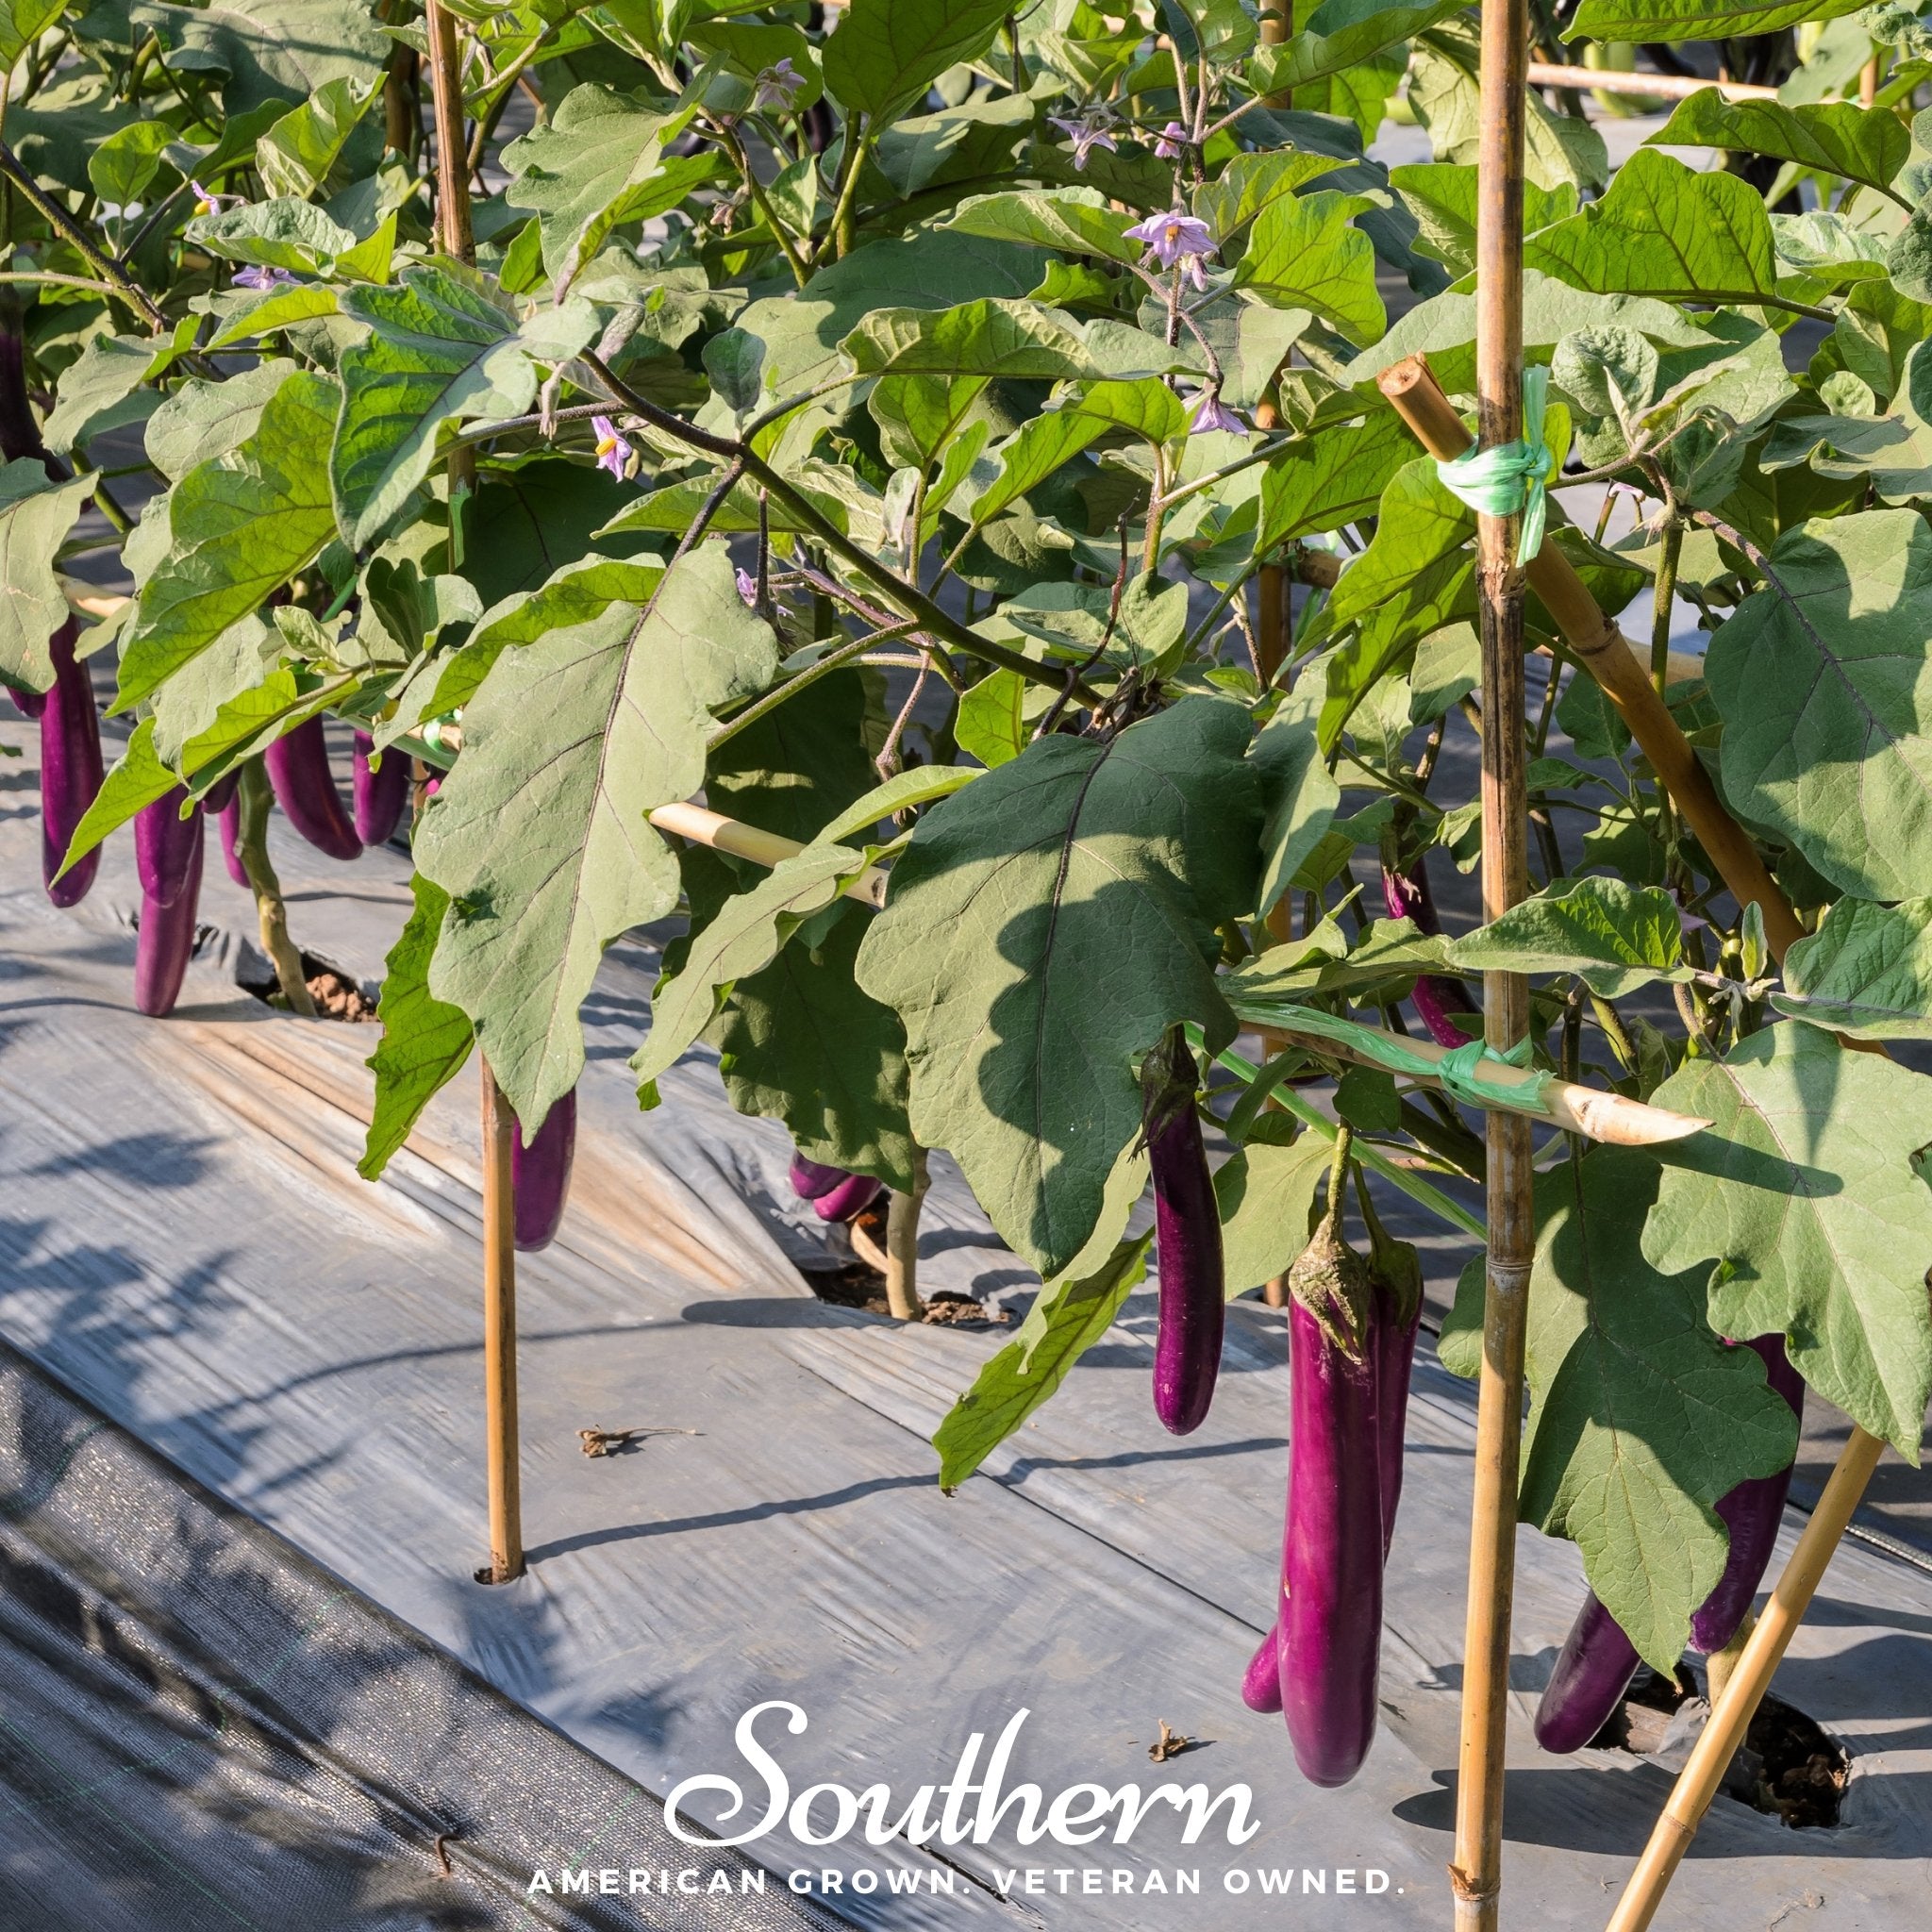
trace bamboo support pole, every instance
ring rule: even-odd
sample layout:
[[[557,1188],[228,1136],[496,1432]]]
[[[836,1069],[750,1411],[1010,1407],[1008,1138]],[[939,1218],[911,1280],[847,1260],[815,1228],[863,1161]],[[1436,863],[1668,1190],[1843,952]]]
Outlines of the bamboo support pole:
[[[1600,608],[1560,553],[1547,544],[1526,573],[1582,665],[1608,691],[1676,806],[1740,906],[1758,905],[1770,948],[1777,961],[1804,931],[1789,900],[1768,872],[1749,837],[1730,815],[1681,731],[1642,672],[1641,653]],[[1731,1673],[1707,1726],[1708,1758],[1692,1754],[1612,1924],[1612,1932],[1635,1932],[1648,1924],[1736,1747],[1741,1740],[1877,1460],[1882,1443],[1856,1425],[1825,1491],[1831,1508],[1822,1502],[1773,1593],[1781,1609],[1769,1636],[1761,1625]],[[1469,434],[1420,358],[1396,364],[1377,379],[1383,391],[1428,451],[1445,458],[1466,448]]]
[[[1608,1925],[1608,1932],[1646,1932],[1748,1727],[1758,1702],[1800,1622],[1862,1494],[1884,1445],[1862,1430],[1856,1428],[1732,1674],[1693,1749]]]
[[[681,802],[660,807],[648,813],[650,823],[658,829],[771,868],[807,848],[799,841],[754,827],[694,804]],[[871,866],[846,888],[843,895],[878,908],[884,904],[889,874],[885,867]]]
[[[1683,817],[1740,904],[1758,903],[1771,949],[1779,959],[1804,930],[1751,840],[1719,798],[1713,783],[1648,677],[1649,649],[1626,638],[1596,603],[1571,563],[1554,544],[1547,542],[1524,573],[1576,658],[1608,693]],[[1376,379],[1382,391],[1429,453],[1444,460],[1459,455],[1469,446],[1469,433],[1420,356],[1395,363]]]
[[[475,1573],[478,1582],[500,1584],[514,1580],[524,1573],[520,1485],[512,1156],[515,1115],[505,1099],[484,1055],[479,1054],[482,1114],[484,1253],[484,1347],[486,1456],[490,1548],[490,1566]]]
[[[1606,1144],[1642,1146],[1664,1144],[1686,1138],[1711,1125],[1712,1122],[1558,1078],[1545,1077],[1538,1093],[1539,1077],[1535,1071],[1487,1061],[1480,1070],[1485,1087],[1521,1087],[1524,1096],[1520,1108],[1500,1098],[1494,1107]],[[1358,1052],[1328,1034],[1297,1028],[1291,1018],[1268,1018],[1265,1030],[1291,1041],[1305,1041],[1317,1052],[1367,1066],[1384,1065],[1369,1052]],[[1387,1039],[1406,1056],[1439,1062],[1453,1051],[1425,1041],[1388,1032]],[[1440,1088],[1441,1082],[1427,1075],[1414,1075],[1420,1084]],[[1256,1002],[1254,1011],[1257,1024],[1266,1009]]]
[[[1492,1932],[1498,1924],[1507,1712],[1528,1288],[1534,1246],[1530,1122],[1521,1114],[1487,1111],[1486,1281],[1452,1884],[1458,1932]],[[1523,435],[1522,334],[1523,211],[1529,20],[1526,0],[1482,0],[1476,259],[1476,369],[1480,444],[1486,448],[1510,444]],[[1478,606],[1483,698],[1481,738],[1482,894],[1485,923],[1498,918],[1527,894],[1527,815],[1522,575],[1516,562],[1521,515],[1477,516]],[[1528,981],[1522,974],[1484,974],[1485,1040],[1498,1053],[1515,1046],[1529,1031]]]
[[[523,1574],[525,1565],[521,1514],[512,1153],[516,1118],[497,1083],[485,1053],[479,1053],[483,1182],[485,1435],[491,1564],[475,1572],[478,1582],[502,1585]],[[438,0],[425,0],[437,166],[436,236],[444,253],[466,264],[475,258],[461,80],[461,54],[455,19]],[[463,561],[464,506],[475,485],[475,448],[458,444],[449,455],[449,567],[459,571]]]
[[[1777,99],[1776,88],[1745,83],[1708,80],[1695,75],[1682,76],[1598,69],[1534,61],[1527,63],[1526,77],[1530,86],[1583,92],[1617,93],[1679,101],[1707,89],[1715,89],[1725,100]]]

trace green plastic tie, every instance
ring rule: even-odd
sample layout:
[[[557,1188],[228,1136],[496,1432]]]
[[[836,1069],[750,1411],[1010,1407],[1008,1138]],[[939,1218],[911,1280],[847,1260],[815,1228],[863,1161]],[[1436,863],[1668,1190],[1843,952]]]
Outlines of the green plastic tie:
[[[1459,458],[1436,462],[1438,475],[1446,489],[1475,512],[1504,518],[1521,511],[1522,519],[1516,562],[1524,566],[1539,554],[1546,529],[1548,480],[1555,471],[1557,458],[1544,437],[1549,370],[1540,366],[1525,370],[1522,383],[1525,438],[1510,443],[1485,449],[1474,443]]]
[[[1237,1008],[1243,1022],[1332,1040],[1390,1072],[1437,1081],[1450,1095],[1472,1106],[1548,1114],[1542,1095],[1551,1074],[1533,1071],[1530,1080],[1504,1083],[1482,1077],[1481,1068],[1489,1062],[1529,1071],[1533,1048],[1527,1038],[1502,1053],[1476,1039],[1436,1058],[1417,1052],[1398,1036],[1319,1009],[1284,1002],[1253,1000],[1240,1003]]]

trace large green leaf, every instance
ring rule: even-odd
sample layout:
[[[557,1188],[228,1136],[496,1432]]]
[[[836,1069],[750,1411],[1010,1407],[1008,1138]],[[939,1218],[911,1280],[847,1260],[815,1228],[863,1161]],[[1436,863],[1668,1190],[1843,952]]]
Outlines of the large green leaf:
[[[1574,974],[1605,997],[1621,997],[1655,980],[1686,978],[1678,907],[1670,893],[1659,888],[1633,886],[1620,879],[1592,876],[1561,883],[1519,903],[1493,921],[1452,943],[1450,962],[1467,973]]]
[[[858,369],[864,374],[894,373],[1053,380],[1107,375],[1091,359],[1083,337],[1066,317],[1031,302],[985,298],[944,309],[890,308],[873,311],[842,344]]]
[[[1367,235],[1351,225],[1355,217],[1376,206],[1368,197],[1325,190],[1272,199],[1257,215],[1235,280],[1276,308],[1306,308],[1358,345],[1380,338],[1387,325],[1386,310],[1375,284],[1374,248]]]
[[[430,470],[439,430],[450,420],[522,414],[534,401],[537,378],[528,343],[511,314],[479,285],[439,264],[406,269],[400,286],[358,288],[343,292],[342,312],[370,325],[370,335],[340,358],[343,399],[330,463],[338,511],[347,541],[359,549],[381,532]]]
[[[946,228],[992,240],[1013,242],[1075,255],[1089,255],[1120,261],[1139,261],[1146,253],[1145,244],[1124,239],[1129,215],[1110,208],[1097,190],[1063,189],[1050,192],[1005,192],[973,197],[961,204],[943,224]]]
[[[1284,1274],[1307,1244],[1310,1210],[1334,1163],[1334,1145],[1320,1134],[1303,1131],[1291,1144],[1281,1144],[1255,1134],[1214,1172],[1214,1187],[1223,1224],[1224,1279],[1226,1296],[1233,1298]]]
[[[28,45],[57,22],[63,10],[63,0],[0,0],[0,68],[11,68]]]
[[[1005,0],[853,0],[823,50],[824,83],[842,106],[865,114],[874,124],[887,124],[919,102],[941,73],[985,50],[1009,9]]]
[[[1642,1238],[1645,1258],[1667,1273],[1709,1263],[1709,1320],[1724,1335],[1784,1334],[1793,1361],[1812,1388],[1916,1465],[1932,1376],[1932,1321],[1924,1275],[1932,1254],[1932,1191],[1914,1170],[1914,1159],[1932,1141],[1932,1082],[1874,1053],[1846,1049],[1817,1028],[1781,1024],[1745,1039],[1721,1062],[1694,1058],[1651,1096],[1656,1104],[1712,1120],[1712,1128],[1674,1145]]]
[[[1151,1234],[1122,1241],[1098,1269],[1084,1277],[1060,1279],[1043,1288],[1013,1339],[983,1366],[971,1388],[950,1409],[932,1440],[941,1457],[940,1484],[950,1492],[975,1472],[990,1454],[1056,1392],[1078,1357],[1107,1333],[1125,1298],[1142,1279]]]
[[[1329,75],[1341,75],[1365,61],[1384,48],[1407,40],[1462,10],[1462,0],[1407,0],[1407,4],[1388,5],[1385,0],[1325,0],[1306,18],[1304,29],[1277,45],[1257,49],[1249,67],[1257,92],[1287,92]]]
[[[392,45],[381,31],[368,0],[225,0],[204,7],[167,4],[167,0],[134,0],[124,14],[136,45],[152,29],[169,70],[222,75],[221,99],[229,117],[239,116],[277,98],[292,108],[339,77],[365,86],[378,78]]]
[[[1390,181],[1418,222],[1417,251],[1443,262],[1455,275],[1466,275],[1474,267],[1478,171],[1474,165],[1436,162],[1398,166],[1391,170]],[[1574,213],[1578,199],[1574,184],[1564,181],[1552,191],[1525,181],[1523,226],[1524,234],[1532,234]]]
[[[1922,723],[1932,710],[1932,534],[1913,510],[1884,509],[1808,522],[1781,535],[1768,555],[1768,578],[1715,633],[1706,658],[1706,679],[1724,724],[1721,760],[1724,786],[1741,809],[1790,838],[1820,873],[1848,891],[1873,899],[1894,899],[1932,892],[1932,739]]]
[[[1218,922],[1251,908],[1257,882],[1257,774],[1244,758],[1249,729],[1244,709],[1212,699],[1191,699],[1102,743],[1054,735],[990,773],[920,823],[858,958],[861,986],[897,1009],[907,1027],[913,1131],[922,1142],[952,1151],[1000,1234],[1046,1277],[1060,1272],[1089,1239],[1114,1160],[1141,1127],[1141,1095],[1131,1061],[1180,1019],[1199,1020],[1217,1045],[1232,1038],[1233,1021],[1214,979]]]
[[[1327,830],[1341,801],[1341,792],[1327,765],[1317,726],[1324,694],[1311,678],[1293,688],[1256,740],[1250,756],[1262,776],[1264,815],[1260,837],[1264,866],[1255,911],[1265,917],[1289,891],[1302,865]]]
[[[271,195],[307,197],[326,187],[371,106],[383,91],[375,80],[362,87],[343,77],[328,81],[291,113],[282,118],[256,142],[256,167]]]
[[[1770,6],[1755,0],[1584,0],[1563,38],[1628,42],[1721,40],[1774,33],[1808,21],[1830,21],[1858,10],[1861,0],[1774,0]]]
[[[1698,146],[1772,157],[1881,189],[1889,187],[1906,162],[1912,143],[1907,128],[1893,110],[1838,101],[1788,107],[1774,100],[1726,101],[1714,87],[1695,92],[1678,105],[1664,127],[1649,139],[1659,145]]]
[[[387,957],[378,1007],[384,1036],[366,1063],[375,1076],[375,1105],[358,1172],[366,1180],[377,1180],[391,1156],[405,1143],[427,1102],[462,1068],[471,1054],[475,1033],[462,1009],[436,999],[427,987],[430,965],[448,907],[448,894],[419,873],[412,878],[413,912]]]
[[[1200,185],[1193,193],[1194,213],[1208,224],[1218,243],[1224,244],[1274,201],[1336,170],[1337,164],[1333,155],[1285,149],[1236,154],[1213,180]]]
[[[59,484],[49,484],[45,467],[38,458],[23,458],[0,466],[0,583],[7,592],[0,602],[0,684],[33,692],[48,691],[56,680],[48,646],[50,635],[67,622],[69,612],[53,560],[94,491],[94,478],[85,475]]]
[[[117,708],[125,710],[314,560],[336,531],[328,472],[328,450],[337,410],[339,386],[328,377],[300,371],[288,378],[265,406],[256,431],[235,450],[196,466],[176,485],[168,501],[171,548],[142,589],[137,613],[123,640]]]
[[[1775,292],[1776,278],[1771,228],[1761,192],[1740,176],[1721,172],[1700,173],[1656,150],[1640,149],[1618,172],[1606,196],[1526,240],[1524,268],[1541,271],[1586,291],[1747,303]]]
[[[1295,441],[1270,460],[1261,477],[1259,520],[1254,545],[1258,556],[1295,537],[1334,531],[1375,513],[1383,492],[1400,469],[1415,460],[1415,441],[1393,410],[1379,410],[1357,425],[1330,424]]]
[[[1688,1638],[1689,1620],[1724,1574],[1728,1537],[1712,1505],[1739,1482],[1788,1466],[1796,1445],[1791,1408],[1766,1382],[1761,1359],[1751,1349],[1726,1348],[1706,1321],[1702,1270],[1648,1263],[1640,1247],[1641,1215],[1657,1192],[1657,1164],[1633,1149],[1599,1148],[1536,1177],[1537,1246],[1530,1288],[1525,1366],[1532,1402],[1523,1456],[1519,1509],[1524,1521],[1578,1543],[1590,1585],[1653,1666],[1673,1669]],[[1480,1296],[1480,1261],[1471,1271]]]
[[[1861,1039],[1932,1039],[1932,899],[1921,898],[1888,907],[1847,897],[1830,907],[1818,932],[1792,944],[1784,962],[1785,993],[1772,992],[1771,1005],[1789,1015],[1840,1034]]]
[[[702,1036],[717,1014],[720,993],[736,981],[768,967],[802,924],[832,904],[867,863],[864,853],[835,844],[810,847],[781,861],[745,891],[730,896],[691,938],[675,973],[661,980],[654,993],[650,1032],[629,1063],[643,1088],[649,1088]]]
[[[501,657],[464,714],[464,753],[416,832],[418,868],[451,895],[430,975],[432,992],[468,1013],[519,1118],[533,1124],[575,1083],[584,1060],[578,1012],[606,946],[625,930],[669,913],[678,899],[677,870],[669,849],[645,821],[651,808],[691,795],[704,776],[704,744],[714,708],[763,688],[777,668],[773,632],[742,605],[724,547],[705,543],[680,559],[645,609],[623,602]]]
[[[602,86],[588,83],[568,92],[548,123],[506,146],[502,159],[511,177],[505,193],[508,205],[537,213],[544,268],[560,295],[618,224],[658,214],[683,196],[683,183],[668,204],[654,188],[662,148],[690,121],[692,106],[620,95]]]

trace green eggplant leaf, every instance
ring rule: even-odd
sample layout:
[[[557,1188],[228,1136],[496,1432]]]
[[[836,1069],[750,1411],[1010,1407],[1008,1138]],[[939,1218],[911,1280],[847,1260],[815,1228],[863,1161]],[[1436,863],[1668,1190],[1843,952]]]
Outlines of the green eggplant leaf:
[[[1656,1105],[1710,1119],[1712,1127],[1672,1147],[1658,1195],[1642,1232],[1644,1257],[1669,1274],[1700,1265],[1707,1270],[1710,1322],[1730,1337],[1785,1334],[1791,1359],[1811,1387],[1916,1465],[1932,1381],[1932,1318],[1925,1275],[1932,1250],[1932,1194],[1913,1164],[1932,1140],[1932,1081],[1871,1052],[1850,1050],[1814,1027],[1780,1024],[1745,1039],[1721,1061],[1691,1058],[1651,1096]]]
[[[1792,944],[1784,962],[1785,991],[1769,995],[1774,1008],[1840,1035],[1867,1040],[1932,1039],[1932,899],[1921,898],[1888,907],[1847,897],[1829,908],[1818,932]]]
[[[0,684],[29,692],[47,692],[56,681],[48,638],[67,622],[70,614],[54,558],[95,491],[95,478],[84,475],[58,484],[50,483],[43,464],[36,458],[23,458],[0,466],[0,580],[7,591],[0,603]]]
[[[891,121],[923,98],[934,81],[949,69],[984,52],[1009,10],[1004,0],[852,0],[823,49],[824,84],[843,107],[865,115],[874,125]]]
[[[1593,876],[1554,884],[1451,944],[1448,958],[1457,969],[1473,974],[1491,971],[1531,974],[1574,974],[1604,997],[1621,997],[1656,980],[1688,980],[1691,970],[1684,964],[1681,924],[1676,901],[1661,888],[1632,886],[1620,879]]]

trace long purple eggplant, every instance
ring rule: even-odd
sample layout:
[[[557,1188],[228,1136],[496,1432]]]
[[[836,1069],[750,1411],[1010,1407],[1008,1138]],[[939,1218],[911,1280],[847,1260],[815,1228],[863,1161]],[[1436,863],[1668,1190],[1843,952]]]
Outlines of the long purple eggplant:
[[[382,845],[396,830],[408,799],[409,771],[408,758],[392,745],[382,758],[379,768],[372,769],[370,758],[375,747],[372,735],[358,729],[353,735],[353,791],[355,829],[363,846]]]
[[[30,721],[38,721],[43,713],[47,703],[47,693],[25,691],[8,687],[6,693],[21,716]]]
[[[575,1147],[576,1121],[576,1095],[574,1088],[552,1107],[532,1140],[526,1144],[520,1121],[513,1135],[511,1156],[514,1248],[521,1252],[535,1252],[548,1245],[559,1229],[567,1198]]]
[[[304,723],[268,747],[263,757],[277,802],[298,834],[329,857],[343,861],[358,858],[363,845],[343,805],[330,771],[323,722],[319,716]]]
[[[138,934],[135,974],[135,1005],[141,1013],[154,1018],[167,1015],[175,1008],[194,945],[204,848],[204,814],[198,807],[186,824],[189,830],[184,861],[175,895],[164,903],[144,893]]]
[[[1592,1591],[1575,1619],[1539,1707],[1535,1730],[1541,1747],[1557,1754],[1578,1750],[1601,1729],[1625,1693],[1640,1660],[1635,1645]],[[1790,1464],[1779,1474],[1739,1483],[1715,1507],[1731,1538],[1725,1568],[1720,1581],[1690,1621],[1691,1649],[1707,1656],[1723,1649],[1735,1635],[1754,1599],[1774,1547],[1792,1471]],[[1804,1382],[1789,1361],[1782,1336],[1774,1334],[1725,1346],[1750,1346],[1764,1359],[1768,1381],[1802,1420]]]
[[[1375,1341],[1376,1302],[1368,1268],[1343,1242],[1332,1214],[1290,1273],[1291,1463],[1284,1546],[1279,1653],[1283,1712],[1298,1765],[1309,1781],[1327,1788],[1347,1784],[1358,1771],[1375,1733],[1381,1637],[1384,1546]]]
[[[75,658],[78,624],[72,618],[49,639],[57,679],[40,718],[42,819],[43,879],[51,901],[63,908],[76,904],[86,895],[99,869],[99,846],[54,883],[74,834],[100,790],[105,774],[95,700],[86,665]]]
[[[1731,1538],[1726,1566],[1719,1583],[1690,1621],[1691,1648],[1707,1656],[1724,1649],[1735,1635],[1752,1603],[1774,1548],[1791,1476],[1790,1464],[1778,1474],[1739,1483],[1715,1506]],[[1768,1384],[1783,1397],[1802,1423],[1805,1383],[1789,1359],[1782,1334],[1770,1334],[1738,1344],[1752,1347],[1764,1361]]]
[[[1279,1623],[1270,1628],[1255,1652],[1245,1671],[1241,1689],[1241,1699],[1248,1708],[1259,1714],[1277,1714],[1283,1709]]]
[[[248,889],[251,883],[239,853],[241,812],[239,799],[232,795],[217,813],[220,844],[225,868],[235,885]]]
[[[179,809],[188,793],[178,786],[135,814],[134,838],[138,876],[145,901],[163,908],[174,905],[186,885],[192,863],[198,870],[203,841],[202,808],[198,807],[184,820]]]
[[[1455,1015],[1472,1015],[1478,1009],[1462,981],[1436,974],[1418,977],[1410,998],[1435,1043],[1451,1048],[1466,1045],[1474,1034],[1456,1023]],[[1399,870],[1385,858],[1382,870],[1384,906],[1391,919],[1409,919],[1424,935],[1440,936],[1441,928],[1423,859],[1419,857],[1408,871]]]
[[[1185,1436],[1199,1426],[1209,1410],[1217,1380],[1224,1341],[1225,1289],[1220,1218],[1196,1105],[1197,1074],[1192,1054],[1177,1031],[1147,1058],[1143,1075],[1145,1133],[1156,1202],[1158,1310],[1152,1391],[1157,1417],[1170,1433]]]
[[[1623,1699],[1641,1661],[1637,1649],[1602,1602],[1591,1591],[1573,1624],[1539,1704],[1534,1728],[1542,1749],[1563,1756],[1582,1748],[1596,1735]]]
[[[884,1185],[874,1176],[853,1174],[835,1185],[813,1201],[814,1213],[826,1223],[848,1222],[856,1218],[874,1204]]]
[[[802,1200],[816,1201],[851,1177],[848,1170],[814,1161],[795,1153],[790,1164],[788,1175],[792,1190]]]
[[[1415,1347],[1423,1304],[1423,1277],[1419,1254],[1410,1244],[1378,1237],[1373,1247],[1372,1268],[1375,1303],[1370,1337],[1377,1397],[1377,1446],[1383,1528],[1383,1557],[1387,1562],[1403,1488],[1406,1444],[1406,1420]]]

